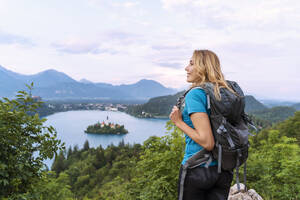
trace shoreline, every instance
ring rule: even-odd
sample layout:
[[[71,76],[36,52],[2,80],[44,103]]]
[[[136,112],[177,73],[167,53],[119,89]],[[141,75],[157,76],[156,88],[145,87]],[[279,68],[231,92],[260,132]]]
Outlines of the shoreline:
[[[148,117],[136,116],[126,112],[127,111],[114,111],[106,110],[92,109],[88,110],[90,109],[71,109],[73,110],[60,111],[52,113],[51,114],[42,116],[43,117],[39,116],[42,118],[46,118],[44,117],[50,116],[54,114],[59,113],[71,111],[105,111],[116,112],[120,112],[125,113],[136,118],[143,119],[169,119],[169,117],[167,116],[156,116]]]

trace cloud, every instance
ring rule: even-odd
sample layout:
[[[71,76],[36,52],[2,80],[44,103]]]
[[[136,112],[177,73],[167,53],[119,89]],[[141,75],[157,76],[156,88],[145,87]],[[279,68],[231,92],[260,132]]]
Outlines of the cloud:
[[[100,48],[102,47],[98,44],[96,44],[90,43],[92,44],[79,43],[67,44],[59,43],[55,43],[51,45],[58,51],[70,54],[102,54],[104,53],[113,55],[118,53],[119,52],[112,48]]]
[[[95,7],[95,6],[99,7],[114,8],[131,8],[136,7],[141,4],[137,1],[122,1],[111,0],[107,1],[103,0],[88,0],[88,5],[92,6],[90,7]]]
[[[97,47],[94,48],[94,46],[82,46],[74,45],[70,46],[60,45],[54,44],[53,46],[57,48],[58,51],[70,54],[105,54],[109,54],[113,55],[118,53],[119,52],[113,49],[108,49]]]
[[[28,38],[21,36],[17,35],[4,32],[0,31],[0,44],[18,44],[30,46],[34,46],[33,42]]]
[[[189,3],[193,2],[193,0],[161,0],[163,7],[163,8],[168,9],[172,9],[174,7],[188,4]]]
[[[176,62],[158,62],[154,63],[162,67],[175,68],[175,69],[182,68],[182,63]]]
[[[127,1],[125,2],[112,2],[112,3],[111,5],[115,7],[127,8],[131,8],[135,7],[139,5],[139,2],[135,1]]]
[[[184,45],[154,45],[151,47],[155,50],[176,50],[184,48]]]
[[[99,40],[103,39],[107,41],[108,40],[112,41],[117,42],[122,45],[131,44],[143,41],[144,37],[141,35],[136,33],[132,33],[123,31],[118,30],[120,31],[113,30],[115,31],[109,31],[105,32],[102,36],[100,36]]]
[[[148,11],[148,7],[144,8],[142,7],[142,3],[139,1],[131,1],[129,0],[125,1],[111,0],[107,1],[103,0],[89,0],[88,3],[93,9],[97,9],[101,12],[105,12],[105,16],[107,20],[112,19],[116,22],[118,26],[128,27],[129,24],[133,25],[142,26],[148,26],[149,22],[145,20],[145,16],[149,14]]]
[[[99,48],[95,50],[90,53],[97,54],[107,54],[114,55],[119,53],[120,52],[116,50],[111,48]]]
[[[283,28],[295,29],[299,30],[299,25],[300,14],[298,11],[300,8],[300,2],[297,0],[289,0],[281,1],[283,0],[262,1],[258,0],[248,1],[230,0],[226,1],[220,0],[212,0],[208,1],[198,0],[161,0],[164,9],[170,12],[175,12],[183,18],[191,20],[199,24],[198,27],[201,26],[218,29],[218,28],[233,29],[244,29],[255,28],[263,30],[277,29],[279,31],[283,31]]]
[[[64,41],[66,42],[54,43],[52,44],[52,48],[53,47],[57,50],[66,53],[75,54],[79,54],[92,53],[96,51],[98,51],[98,44],[92,43],[87,43],[79,41]]]
[[[281,56],[283,52],[281,47],[275,44],[265,43],[258,43],[241,42],[238,42],[234,43],[229,43],[222,45],[220,45],[217,49],[224,51],[229,51],[232,53],[239,55],[245,55],[249,57],[255,56],[257,58],[265,58],[276,57]]]
[[[126,50],[127,49],[123,47],[128,47],[133,45],[137,43],[141,40],[141,36],[137,34],[127,33],[129,32],[115,31],[108,31],[101,34],[97,37],[92,39],[87,39],[78,37],[74,37],[68,38],[59,42],[55,42],[50,45],[58,51],[71,54],[85,54],[89,53],[96,54],[108,53],[113,55],[119,53],[123,49],[125,54]]]
[[[155,40],[151,41],[150,46],[152,51],[149,51],[147,56],[146,59],[153,62],[153,64],[154,64],[160,67],[173,69],[176,70],[184,68],[186,63],[188,62],[188,60],[192,54],[193,50],[189,43],[184,37],[176,35],[177,34],[163,34],[160,36],[155,38]]]

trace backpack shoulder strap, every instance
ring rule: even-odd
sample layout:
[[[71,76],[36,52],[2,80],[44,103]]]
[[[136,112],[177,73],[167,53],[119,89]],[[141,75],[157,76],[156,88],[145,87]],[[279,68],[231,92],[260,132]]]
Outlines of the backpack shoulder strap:
[[[184,104],[185,98],[185,97],[191,90],[199,88],[197,89],[203,89],[205,91],[205,89],[199,86],[196,87],[190,88],[186,91],[185,92],[182,96],[180,96],[177,100],[176,106],[180,109],[183,104]],[[207,92],[204,93],[208,94],[207,93]]]
[[[200,89],[204,90],[205,94],[206,92],[207,102],[207,108],[209,111],[211,106],[209,93],[206,91],[206,89],[200,86],[196,86],[198,87],[191,88],[190,90],[195,89]]]
[[[194,89],[201,89],[205,91],[205,89],[204,88],[200,86],[195,86],[197,87],[190,88],[185,92],[183,96],[185,97],[187,94],[189,92]]]
[[[176,106],[179,108],[180,108],[184,101],[185,97],[187,94],[189,92],[194,89],[200,89],[204,90],[205,94],[206,92],[207,102],[207,109],[209,110],[211,106],[210,99],[210,97],[208,93],[205,89],[206,88],[204,88],[200,86],[196,86],[196,87],[191,88],[186,91],[182,96],[178,98]]]

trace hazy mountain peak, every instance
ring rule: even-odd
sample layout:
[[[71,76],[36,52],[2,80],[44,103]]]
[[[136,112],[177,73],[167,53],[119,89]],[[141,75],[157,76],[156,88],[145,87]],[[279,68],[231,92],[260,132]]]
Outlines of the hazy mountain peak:
[[[30,75],[23,75],[19,73],[9,70],[4,67],[0,65],[0,71],[5,73],[7,75],[15,79],[17,79],[23,81],[23,79],[29,76]]]
[[[156,82],[154,80],[144,79],[139,80],[141,81],[137,81],[140,82]]]
[[[0,65],[0,70],[4,70],[2,69],[6,70],[5,69],[4,67]]]
[[[141,80],[134,84],[139,85],[143,85],[154,86],[158,86],[165,87],[163,85],[158,82],[154,80],[145,79],[141,79]]]
[[[247,113],[251,111],[259,110],[263,110],[267,108],[267,107],[255,98],[254,96],[250,95],[246,95],[245,98],[246,105],[245,108],[245,112],[247,112]]]
[[[93,84],[93,82],[88,80],[84,78],[82,79],[78,82],[89,84]]]
[[[40,87],[46,87],[52,85],[54,85],[60,83],[76,83],[77,81],[73,79],[65,73],[57,71],[53,69],[49,69],[32,76],[31,81],[34,81],[32,82],[37,83],[36,85]]]
[[[137,82],[138,83],[159,83],[157,81],[148,79],[142,79]]]
[[[44,72],[51,72],[49,73],[59,72],[59,71],[52,69],[46,69],[48,70],[44,70]]]
[[[45,70],[36,74],[36,75],[43,74],[63,74],[67,76],[67,75],[62,72],[57,71],[57,70],[52,69],[49,69]]]
[[[0,71],[2,71],[8,73],[16,73],[14,72],[13,72],[0,65]]]

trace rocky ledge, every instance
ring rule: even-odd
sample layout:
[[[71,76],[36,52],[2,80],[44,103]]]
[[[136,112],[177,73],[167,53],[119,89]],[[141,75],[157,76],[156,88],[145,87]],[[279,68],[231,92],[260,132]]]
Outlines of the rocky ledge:
[[[254,189],[250,189],[246,191],[245,192],[245,188],[244,184],[240,183],[240,192],[238,192],[237,185],[238,184],[236,184],[230,188],[230,192],[229,195],[228,200],[263,200],[263,199]]]

